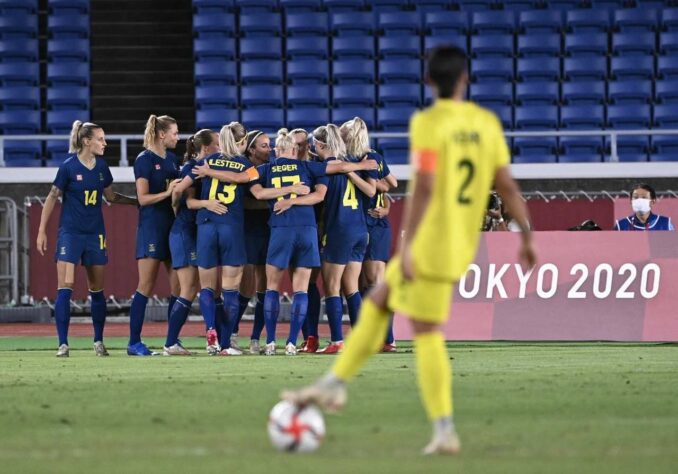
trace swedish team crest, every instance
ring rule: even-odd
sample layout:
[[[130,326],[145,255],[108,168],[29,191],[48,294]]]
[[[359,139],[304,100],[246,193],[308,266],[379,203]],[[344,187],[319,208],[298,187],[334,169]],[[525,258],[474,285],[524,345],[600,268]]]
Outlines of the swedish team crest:
[[[154,253],[156,250],[156,245],[154,244],[150,244],[149,243],[148,248],[149,253]]]

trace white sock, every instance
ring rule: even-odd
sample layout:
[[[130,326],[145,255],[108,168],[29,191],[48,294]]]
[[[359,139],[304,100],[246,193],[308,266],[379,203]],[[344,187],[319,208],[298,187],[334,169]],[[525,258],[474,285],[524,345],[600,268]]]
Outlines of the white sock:
[[[454,430],[454,425],[452,417],[443,417],[433,421],[433,426],[434,436],[447,436],[452,434]]]

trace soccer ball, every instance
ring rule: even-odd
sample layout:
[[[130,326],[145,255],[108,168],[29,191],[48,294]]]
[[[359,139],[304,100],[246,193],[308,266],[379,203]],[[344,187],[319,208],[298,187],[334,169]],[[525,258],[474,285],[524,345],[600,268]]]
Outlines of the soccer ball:
[[[281,401],[273,407],[269,415],[268,432],[272,445],[281,451],[305,453],[315,451],[320,445],[325,434],[325,423],[322,414],[318,408],[312,405],[300,407],[289,401]]]

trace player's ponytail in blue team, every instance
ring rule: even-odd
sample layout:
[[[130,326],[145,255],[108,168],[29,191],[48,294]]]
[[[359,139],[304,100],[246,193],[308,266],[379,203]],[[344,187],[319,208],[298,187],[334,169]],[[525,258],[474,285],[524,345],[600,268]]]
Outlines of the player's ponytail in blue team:
[[[356,158],[361,158],[372,151],[369,145],[369,137],[367,125],[364,120],[359,117],[354,117],[353,119],[344,123],[340,128],[342,138],[345,143],[348,155],[352,156]]]
[[[326,129],[327,137],[325,142],[330,150],[331,150],[335,158],[342,160],[346,160],[347,156],[346,146],[341,136],[340,128],[333,124],[327,124]]]
[[[196,158],[201,151],[203,147],[211,145],[213,140],[213,131],[209,129],[202,129],[187,139],[186,146],[186,151],[184,155],[184,162]]]
[[[292,134],[286,128],[282,128],[278,130],[276,138],[275,147],[279,150],[288,150],[293,149],[296,145],[295,141]]]
[[[247,132],[244,126],[238,122],[233,122],[223,126],[219,134],[219,144],[221,152],[226,158],[232,158],[241,154],[238,148],[238,146],[246,141]]]
[[[92,139],[94,130],[102,128],[99,125],[88,122],[83,123],[81,120],[74,121],[70,135],[69,146],[69,153],[79,153],[83,147],[83,138]]]
[[[165,115],[159,117],[151,113],[147,121],[144,136],[144,141],[143,146],[147,149],[153,145],[159,133],[168,131],[172,125],[178,123],[175,119],[169,116]]]

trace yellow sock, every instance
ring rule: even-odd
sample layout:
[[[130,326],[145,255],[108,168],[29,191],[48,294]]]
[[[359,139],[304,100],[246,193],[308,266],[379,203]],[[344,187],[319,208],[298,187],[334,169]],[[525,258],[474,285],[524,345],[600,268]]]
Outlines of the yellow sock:
[[[379,308],[371,299],[367,298],[363,301],[359,315],[358,322],[347,338],[344,349],[336,361],[331,371],[333,375],[342,380],[347,380],[354,377],[369,357],[382,348],[389,321],[388,312]]]
[[[421,397],[428,416],[430,420],[436,420],[443,417],[448,417],[452,415],[452,368],[449,360],[442,332],[437,331],[415,335],[415,353],[417,365],[417,378]]]

